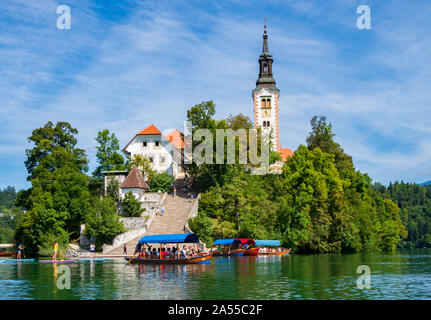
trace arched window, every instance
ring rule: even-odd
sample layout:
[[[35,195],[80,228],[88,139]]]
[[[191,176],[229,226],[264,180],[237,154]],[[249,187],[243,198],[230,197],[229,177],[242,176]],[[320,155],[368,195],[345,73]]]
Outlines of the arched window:
[[[271,122],[267,121],[267,127],[270,127],[270,123]]]
[[[267,99],[266,102],[266,106],[267,108],[271,108],[271,103],[270,99]]]
[[[264,108],[265,108],[266,104],[265,99],[262,99],[261,102],[261,107]]]
[[[266,62],[264,65],[264,72],[268,72],[268,65]]]

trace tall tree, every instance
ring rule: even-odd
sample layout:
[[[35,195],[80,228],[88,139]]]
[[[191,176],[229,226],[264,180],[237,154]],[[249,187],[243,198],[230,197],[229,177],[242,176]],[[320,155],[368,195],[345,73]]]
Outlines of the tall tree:
[[[105,129],[99,132],[95,140],[98,142],[97,151],[96,155],[99,165],[93,173],[93,176],[100,179],[103,179],[102,171],[119,170],[125,170],[125,160],[123,156],[118,152],[120,148],[119,142],[114,133],[110,134],[109,129]]]
[[[28,210],[25,214],[21,223],[18,227],[15,237],[17,241],[25,240],[27,248],[34,253],[52,245],[51,240],[56,239],[63,243],[67,242],[70,235],[77,238],[80,230],[80,226],[89,207],[88,179],[85,173],[88,169],[88,162],[84,150],[76,147],[77,141],[76,136],[79,131],[66,122],[59,122],[54,126],[52,122],[48,122],[44,127],[33,130],[32,134],[29,138],[29,142],[34,144],[33,148],[26,150],[27,158],[25,164],[29,175],[27,179],[31,182],[32,186],[27,190],[18,194],[18,204],[22,204]]]

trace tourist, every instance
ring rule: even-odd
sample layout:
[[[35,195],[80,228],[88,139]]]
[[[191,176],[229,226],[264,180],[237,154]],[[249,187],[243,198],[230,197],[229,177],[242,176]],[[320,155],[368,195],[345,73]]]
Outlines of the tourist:
[[[161,255],[161,250],[159,247],[157,250],[157,255],[159,259]]]
[[[94,243],[91,243],[90,246],[90,256],[91,258],[94,257],[95,253],[95,249],[96,247]]]
[[[56,260],[58,251],[58,245],[57,241],[55,241],[53,246],[53,250],[54,252],[52,258],[53,261]]]
[[[21,259],[21,258],[23,251],[24,247],[21,242],[18,246],[18,248],[17,259]]]
[[[149,246],[148,248],[147,246],[146,255],[146,256],[150,257],[151,255],[151,246]]]
[[[123,248],[123,254],[126,254],[127,256],[127,247],[126,243],[124,243]]]
[[[184,245],[182,250],[181,251],[181,255],[185,256],[184,257],[184,258],[188,258],[187,249],[186,251],[186,246]]]
[[[165,208],[163,205],[161,208],[161,215],[163,216],[165,212]]]
[[[154,257],[155,259],[157,256],[157,252],[156,248],[153,248],[152,253],[152,254]]]
[[[175,199],[176,195],[176,188],[174,185],[173,192],[173,196]]]

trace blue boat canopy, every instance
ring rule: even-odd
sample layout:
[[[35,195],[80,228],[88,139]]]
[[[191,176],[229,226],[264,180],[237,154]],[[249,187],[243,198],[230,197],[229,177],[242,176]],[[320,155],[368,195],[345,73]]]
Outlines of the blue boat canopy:
[[[199,239],[197,235],[192,233],[188,233],[184,234],[173,234],[155,235],[151,235],[142,237],[139,241],[140,244],[159,243],[198,243]]]
[[[281,244],[279,240],[255,240],[255,245],[258,246],[281,246]]]
[[[213,245],[228,245],[237,244],[241,244],[241,241],[237,239],[219,239],[215,241],[214,241]]]

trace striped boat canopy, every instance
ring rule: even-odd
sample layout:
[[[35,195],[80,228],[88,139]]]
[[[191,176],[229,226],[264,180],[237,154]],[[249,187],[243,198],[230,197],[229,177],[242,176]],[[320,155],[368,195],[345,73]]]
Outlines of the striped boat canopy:
[[[215,241],[214,241],[213,245],[228,245],[237,244],[241,244],[241,241],[237,239],[219,239]]]
[[[258,246],[281,246],[280,240],[255,240],[255,245]]]
[[[140,244],[157,243],[198,243],[199,241],[198,236],[195,234],[191,233],[187,233],[185,234],[173,234],[155,235],[151,235],[142,237],[139,241]]]

